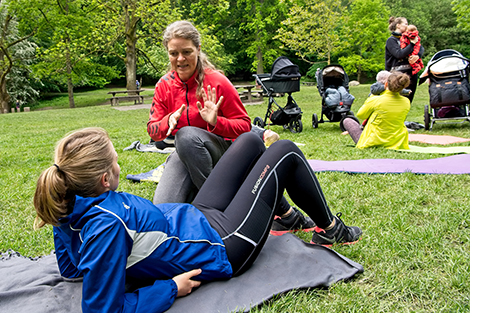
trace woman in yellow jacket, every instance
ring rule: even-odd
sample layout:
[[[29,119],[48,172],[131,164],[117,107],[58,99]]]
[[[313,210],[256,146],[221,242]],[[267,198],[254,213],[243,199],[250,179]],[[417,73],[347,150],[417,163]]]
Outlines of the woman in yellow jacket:
[[[408,140],[408,131],[404,124],[407,115],[410,109],[410,103],[409,99],[400,95],[399,92],[408,86],[410,82],[409,76],[399,72],[392,72],[385,85],[386,89],[381,95],[369,97],[356,114],[357,118],[363,120],[368,119],[363,131],[357,121],[351,118],[345,118],[342,123],[345,129],[356,143],[356,147],[361,149],[371,147],[381,146],[390,149],[409,149]]]

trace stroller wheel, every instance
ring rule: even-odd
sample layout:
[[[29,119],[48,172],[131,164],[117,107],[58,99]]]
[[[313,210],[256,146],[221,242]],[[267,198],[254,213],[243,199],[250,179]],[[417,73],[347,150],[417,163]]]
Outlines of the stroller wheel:
[[[256,117],[253,122],[253,124],[262,128],[264,128],[264,122],[262,118],[260,117]]]
[[[312,126],[314,129],[318,128],[318,124],[319,122],[317,114],[314,113],[312,117]]]
[[[290,123],[289,128],[292,133],[300,133],[302,130],[302,123],[300,119],[296,119],[298,120],[294,120]]]

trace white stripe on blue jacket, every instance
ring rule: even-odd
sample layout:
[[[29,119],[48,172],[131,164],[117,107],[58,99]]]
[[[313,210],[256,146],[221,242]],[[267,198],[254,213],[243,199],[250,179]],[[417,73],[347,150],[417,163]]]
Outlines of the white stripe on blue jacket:
[[[61,225],[54,228],[54,239],[59,268],[62,276],[72,278],[83,276],[83,295],[82,306],[83,312],[164,312],[171,306],[177,295],[177,287],[171,278],[177,275],[201,267],[202,273],[195,280],[208,280],[232,277],[232,269],[227,257],[223,241],[201,212],[190,204],[165,204],[155,205],[145,199],[129,194],[109,191],[96,198],[76,197],[72,213],[68,216],[60,220]],[[125,284],[127,276],[146,281],[155,281],[152,286],[143,287],[132,293],[125,293]]]

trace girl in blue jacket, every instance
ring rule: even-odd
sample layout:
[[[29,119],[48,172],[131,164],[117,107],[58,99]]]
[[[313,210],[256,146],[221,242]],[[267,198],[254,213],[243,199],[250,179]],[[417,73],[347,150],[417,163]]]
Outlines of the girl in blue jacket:
[[[56,146],[54,164],[43,172],[38,180],[34,200],[38,227],[48,224],[53,225],[55,249],[61,275],[68,278],[83,277],[83,289],[82,308],[84,312],[163,312],[171,306],[176,297],[187,295],[203,281],[229,278],[244,271],[256,258],[266,239],[272,223],[275,208],[285,189],[296,204],[318,224],[311,242],[327,246],[337,243],[351,244],[359,240],[362,233],[359,227],[348,227],[330,211],[316,177],[302,153],[293,142],[286,140],[275,142],[267,151],[262,140],[254,133],[246,133],[240,136],[219,161],[192,204],[177,204],[171,203],[155,205],[148,200],[129,194],[115,191],[119,183],[120,168],[117,162],[117,154],[106,132],[98,128],[86,128],[67,135]],[[146,286],[126,291],[125,286],[132,281],[142,281]]]

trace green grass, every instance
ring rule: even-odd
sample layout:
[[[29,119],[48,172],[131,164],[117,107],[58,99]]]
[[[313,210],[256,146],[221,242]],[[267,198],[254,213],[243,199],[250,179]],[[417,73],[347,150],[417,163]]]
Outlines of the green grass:
[[[360,226],[364,232],[362,240],[355,245],[335,247],[336,251],[364,266],[365,271],[348,282],[339,282],[327,290],[321,289],[295,291],[282,295],[252,312],[470,312],[470,175],[416,175],[411,173],[373,175],[327,172],[317,174],[332,211],[342,213],[346,224]],[[46,255],[53,250],[51,227],[34,232],[32,225],[35,215],[32,200],[37,178],[43,169],[51,165],[55,143],[69,131],[88,126],[100,126],[108,131],[119,154],[119,162],[122,170],[119,190],[133,193],[152,200],[155,189],[154,183],[136,183],[126,180],[126,174],[145,172],[161,164],[167,155],[122,150],[137,139],[145,143],[150,140],[145,130],[149,109],[119,111],[105,105],[85,108],[36,111],[28,113],[0,115],[1,128],[0,139],[0,213],[0,252],[12,249],[28,256]],[[405,153],[382,149],[357,150],[348,136],[341,135],[338,123],[323,123],[316,130],[311,127],[311,114],[321,112],[321,99],[315,87],[303,86],[294,96],[303,113],[303,133],[293,134],[279,126],[271,127],[283,138],[304,144],[301,149],[309,159],[342,160],[373,158],[421,159],[438,158],[439,154]],[[470,137],[470,123],[438,124],[429,132],[420,129],[419,133]],[[423,109],[428,100],[426,85],[419,88],[407,120],[423,123]],[[369,84],[350,88],[356,100],[352,109],[356,112],[369,92]],[[267,108],[265,104],[246,106],[250,117],[264,116]],[[100,98],[104,91],[95,96],[88,92],[78,95],[88,98]],[[296,233],[302,239],[309,241],[312,233]],[[277,102],[284,105],[284,99],[278,98]]]

